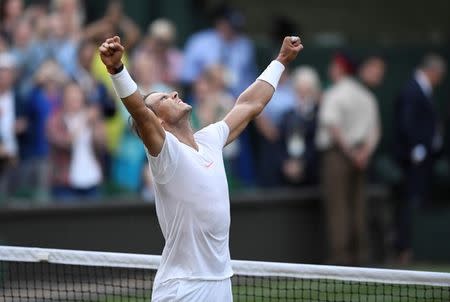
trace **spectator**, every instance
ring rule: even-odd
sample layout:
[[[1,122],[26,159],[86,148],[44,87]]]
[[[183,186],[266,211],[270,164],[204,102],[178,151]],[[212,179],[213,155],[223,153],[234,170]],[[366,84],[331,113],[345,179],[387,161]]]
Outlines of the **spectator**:
[[[359,78],[364,85],[371,90],[376,88],[380,86],[383,80],[385,72],[386,65],[382,57],[375,55],[373,55],[366,58],[362,63],[358,71]]]
[[[60,109],[62,86],[67,80],[66,76],[56,62],[52,61],[46,61],[39,69],[35,75],[34,80],[34,86],[26,103],[25,115],[29,125],[26,132],[22,151],[21,176],[21,186],[32,190],[36,199],[41,202],[48,201],[50,194],[50,171],[49,154],[50,148],[46,133],[46,128],[50,115]]]
[[[13,172],[18,159],[19,151],[17,135],[25,130],[26,122],[20,112],[21,108],[17,95],[14,90],[15,70],[15,64],[13,56],[7,53],[2,53],[0,56],[0,196],[12,193],[14,185]]]
[[[258,135],[258,155],[257,160],[258,174],[258,184],[262,186],[269,187],[279,186],[283,184],[282,165],[284,153],[283,141],[280,132],[283,121],[283,116],[295,106],[295,92],[288,74],[286,71],[281,78],[277,89],[261,115],[255,119],[255,124]]]
[[[86,40],[93,40],[99,46],[105,39],[118,34],[121,36],[123,45],[126,47],[127,51],[131,51],[139,40],[140,34],[139,28],[131,18],[124,14],[124,8],[121,0],[110,0],[106,9],[105,14],[101,19],[92,23],[85,27],[83,38]],[[108,149],[111,153],[116,152],[119,147],[120,139],[126,126],[126,115],[121,114],[125,111],[119,99],[116,98],[116,106],[117,110],[115,115],[106,120],[106,128]],[[97,51],[92,64],[92,73],[94,77],[106,86],[111,95],[116,95],[112,87],[110,77],[102,62]],[[128,67],[128,56],[125,54],[123,58],[123,63]]]
[[[53,183],[53,194],[56,199],[66,201],[70,201],[79,198],[85,198],[89,199],[98,197],[99,193],[99,187],[102,181],[102,173],[100,160],[98,155],[104,150],[105,144],[104,128],[100,117],[99,110],[96,106],[87,106],[85,103],[85,97],[80,87],[77,84],[71,83],[64,88],[63,95],[63,101],[61,110],[54,113],[50,119],[47,127],[48,135],[51,146],[51,156]]]
[[[33,77],[37,68],[42,62],[44,56],[37,58],[34,54],[39,52],[33,48],[39,44],[35,44],[35,34],[33,30],[32,25],[27,18],[23,18],[18,23],[13,32],[11,48],[11,52],[17,62],[18,72],[18,78],[21,80],[17,83],[19,95],[22,99],[26,99],[30,92],[33,82]]]
[[[23,19],[27,20],[31,24],[33,29],[37,30],[37,26],[40,19],[44,19],[48,16],[49,12],[49,0],[39,0],[37,1],[28,1],[24,14],[22,15]]]
[[[92,64],[97,51],[97,45],[91,40],[81,41],[77,51],[78,57],[78,63],[75,71],[71,78],[81,87],[86,97],[87,104],[98,108],[101,114],[101,118],[112,118],[116,113],[116,100],[112,97],[104,84],[95,78],[92,72]],[[102,161],[103,166],[102,168],[105,173],[105,176],[110,176],[110,168],[112,160],[110,152],[102,152]]]
[[[244,25],[244,17],[237,11],[227,8],[221,8],[215,19],[215,24],[214,28],[205,30],[195,34],[188,39],[185,50],[185,55],[181,77],[182,82],[187,85],[192,85],[196,80],[208,66],[219,64],[225,66],[230,79],[230,91],[235,98],[254,81],[256,77],[256,67],[254,57],[254,48],[252,42],[242,32]],[[252,149],[250,143],[249,134],[246,130],[240,137],[240,143],[238,165],[239,181],[247,186],[254,186],[255,178],[254,173]]]
[[[318,179],[318,156],[315,142],[317,123],[317,119],[321,89],[320,79],[317,73],[313,68],[306,66],[302,66],[295,70],[293,76],[293,81],[296,94],[296,101],[295,106],[283,115],[281,119],[281,133],[284,153],[282,165],[282,170],[284,178],[291,184],[316,184]]]
[[[254,81],[256,72],[256,67],[254,59],[254,48],[252,43],[242,32],[244,24],[244,18],[242,14],[234,10],[228,8],[224,8],[216,15],[214,28],[205,30],[195,34],[189,38],[186,45],[184,66],[181,78],[184,83],[190,85],[201,75],[204,69],[211,65],[218,64],[224,65],[227,69],[232,79],[231,91],[234,96],[237,96]]]
[[[84,22],[85,15],[84,10],[79,0],[53,0],[52,3],[53,12],[61,18],[63,27],[68,36],[72,36],[76,40],[80,40],[82,32],[82,26]]]
[[[322,183],[323,188],[328,235],[330,245],[329,256],[329,262],[336,264],[363,264],[368,262],[368,253],[366,223],[365,173],[367,165],[379,139],[379,122],[377,105],[374,96],[364,87],[351,77],[355,70],[355,65],[352,61],[350,56],[343,54],[337,54],[330,65],[329,72],[330,77],[334,84],[324,95],[319,115],[319,123],[317,139],[318,148],[322,151],[321,165]]]
[[[413,211],[427,202],[434,158],[442,146],[442,137],[438,130],[438,120],[432,97],[434,88],[442,81],[446,70],[446,65],[444,59],[437,55],[432,54],[425,57],[422,63],[412,78],[403,87],[396,102],[395,115],[395,152],[397,160],[404,174],[403,197],[397,208],[397,240],[396,244],[399,254],[399,264],[408,264],[412,257],[412,219]]]
[[[194,85],[194,92],[192,120],[194,129],[200,129],[225,117],[234,104],[234,99],[227,90],[226,75],[226,69],[221,65],[214,65],[207,68],[197,80]]]
[[[104,40],[117,34],[121,35],[122,43],[127,51],[132,50],[138,41],[140,36],[140,31],[138,26],[131,19],[131,18],[123,13],[124,11],[122,1],[118,0],[109,0],[105,14],[101,19],[90,24],[85,27],[83,36],[85,40],[93,40],[99,46]],[[96,55],[92,67],[94,76],[104,84],[113,93],[115,93],[112,88],[110,78],[101,61],[99,55]],[[123,57],[123,63],[128,66],[128,57],[127,55]]]
[[[191,101],[193,108],[191,118],[194,130],[198,130],[206,126],[224,118],[226,114],[230,111],[234,103],[234,99],[227,89],[229,83],[227,83],[226,69],[220,65],[212,65],[204,71],[194,84],[194,97]],[[232,189],[234,189],[238,176],[238,156],[240,145],[238,139],[225,147],[223,154],[226,168],[228,172],[228,178]]]
[[[48,44],[48,57],[55,59],[58,63],[68,75],[72,74],[76,68],[77,56],[76,52],[79,44],[79,34],[73,32],[74,28],[68,27],[65,23],[64,16],[56,13],[49,17],[48,34],[47,40],[41,42]]]
[[[378,55],[370,55],[363,59],[358,69],[358,79],[367,89],[373,93],[376,99],[376,93],[375,93],[381,85],[383,81],[386,68],[386,65],[383,58]],[[372,180],[376,179],[373,169],[376,164],[371,167],[368,167],[368,178]],[[380,148],[378,150],[382,149],[386,139],[387,138],[383,137],[384,141],[382,139],[380,142]],[[375,152],[373,156],[375,158],[374,163],[379,159],[379,152]],[[381,102],[377,99],[377,104],[381,105],[378,107],[383,107]],[[380,114],[383,115],[383,113]]]
[[[122,43],[127,50],[133,49],[140,37],[140,32],[139,28],[132,19],[124,14],[124,8],[121,0],[109,0],[104,16],[99,20],[87,26],[84,31],[84,38],[88,40],[93,40],[99,43],[105,39],[119,33],[122,38]]]
[[[76,66],[77,58],[76,52],[79,41],[75,35],[67,30],[64,26],[64,22],[61,15],[57,14],[47,15],[47,18],[40,18],[35,21],[37,22],[33,41],[31,47],[30,46],[31,51],[28,56],[26,71],[33,75],[42,63],[48,60],[55,60],[61,67],[67,75],[72,74]]]
[[[25,68],[28,60],[28,56],[31,50],[31,44],[33,37],[33,31],[31,25],[29,21],[25,19],[19,21],[17,25],[14,29],[12,37],[11,52],[14,56],[18,66],[20,72],[19,76],[22,76],[24,72],[26,72]]]
[[[158,19],[149,24],[148,33],[142,44],[136,51],[136,55],[146,55],[152,57],[151,59],[154,65],[153,71],[154,82],[162,83],[166,85],[173,86],[177,85],[179,81],[182,64],[182,53],[175,47],[176,33],[176,29],[172,22],[166,19]]]
[[[116,108],[114,99],[110,96],[106,87],[99,81],[95,79],[91,71],[92,63],[97,50],[97,45],[92,41],[88,40],[86,41],[82,41],[79,46],[77,51],[78,59],[78,63],[72,76],[72,77],[78,84],[81,88],[86,96],[87,102],[88,104],[98,106],[101,110],[102,115],[105,117],[111,117],[115,114]]]
[[[380,114],[381,118],[386,118],[387,114],[386,110],[392,109],[391,103],[387,104],[383,104],[383,100],[377,94],[383,81],[386,69],[385,59],[380,54],[370,54],[361,61],[358,70],[358,79],[368,90],[372,92],[381,110]],[[392,159],[386,151],[386,143],[392,137],[388,134],[382,136],[377,148],[373,153],[366,169],[366,181],[373,183],[382,183],[386,185],[394,183],[398,170]],[[371,260],[376,261],[387,257],[392,250],[390,234],[392,233],[392,227],[389,222],[391,218],[386,212],[389,205],[386,203],[379,202],[369,205],[367,219],[372,230],[376,230],[377,236],[370,238],[379,240],[382,253],[373,256]],[[384,124],[385,120],[381,119],[380,124]]]
[[[8,43],[12,42],[13,31],[19,20],[22,16],[23,12],[23,0],[4,0],[0,2],[0,34],[3,35]]]
[[[170,92],[174,90],[174,88],[164,83],[158,75],[158,65],[156,57],[152,55],[148,55],[145,53],[137,53],[133,58],[131,68],[141,93],[146,94],[156,91],[166,92]]]

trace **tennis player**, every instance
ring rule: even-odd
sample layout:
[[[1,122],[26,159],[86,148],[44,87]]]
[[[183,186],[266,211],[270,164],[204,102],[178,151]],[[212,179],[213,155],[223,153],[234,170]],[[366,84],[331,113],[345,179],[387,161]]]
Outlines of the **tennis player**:
[[[303,48],[299,37],[285,37],[277,59],[272,61],[258,79],[240,95],[232,109],[223,120],[208,126],[194,133],[190,124],[190,115],[192,107],[181,99],[177,92],[167,93],[154,92],[144,98],[139,92],[136,85],[121,61],[124,50],[119,37],[116,36],[105,41],[99,48],[101,58],[109,73],[115,90],[133,119],[138,133],[146,148],[149,160],[149,164],[155,183],[156,211],[165,242],[160,265],[155,278],[153,288],[152,301],[158,302],[165,301],[232,301],[231,281],[232,269],[230,264],[229,241],[230,215],[228,188],[222,155],[223,147],[236,139],[252,119],[260,113],[272,97],[281,75],[286,67]]]

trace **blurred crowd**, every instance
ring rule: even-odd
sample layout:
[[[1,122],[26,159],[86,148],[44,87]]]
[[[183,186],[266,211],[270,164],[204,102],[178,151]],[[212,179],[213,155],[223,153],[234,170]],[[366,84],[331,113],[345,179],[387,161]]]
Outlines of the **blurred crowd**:
[[[128,114],[114,93],[106,70],[99,59],[97,48],[104,39],[119,34],[127,51],[124,60],[143,95],[155,91],[182,91],[188,103],[193,106],[192,125],[196,130],[222,118],[229,111],[238,95],[255,80],[260,71],[257,65],[253,41],[244,32],[244,15],[227,7],[217,12],[212,27],[195,33],[189,37],[183,49],[177,49],[177,33],[174,25],[169,19],[156,19],[150,23],[145,34],[124,12],[121,1],[111,0],[102,18],[86,25],[83,3],[75,0],[32,1],[26,8],[22,0],[1,0],[0,14],[0,200],[22,195],[41,203],[52,199],[63,202],[73,200],[91,200],[112,192],[138,193],[146,200],[153,200],[152,180],[143,146],[130,127]],[[383,56],[375,54],[359,59],[348,52],[339,51],[330,60],[327,79],[321,79],[314,67],[305,65],[286,70],[270,103],[249,129],[234,143],[226,147],[224,154],[231,189],[258,187],[300,186],[322,184],[332,258],[331,263],[365,262],[367,255],[366,233],[364,220],[367,170],[382,133],[377,99],[372,91],[382,83],[386,66]],[[404,203],[398,209],[398,230],[403,234],[397,245],[407,259],[410,246],[411,210],[427,198],[432,165],[442,148],[442,134],[432,100],[433,90],[443,79],[447,63],[437,54],[426,55],[416,70],[411,70],[411,79],[399,84],[399,95],[395,103],[395,157],[405,176],[403,194]],[[273,41],[274,58],[282,36],[292,32],[280,32]],[[348,246],[350,241],[357,247],[355,255],[350,255]],[[322,83],[331,82],[325,91]]]

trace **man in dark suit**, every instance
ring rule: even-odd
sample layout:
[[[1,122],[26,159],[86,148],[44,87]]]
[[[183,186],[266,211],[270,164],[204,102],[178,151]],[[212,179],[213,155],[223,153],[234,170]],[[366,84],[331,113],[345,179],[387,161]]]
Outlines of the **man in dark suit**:
[[[411,260],[412,254],[411,244],[412,236],[412,220],[413,210],[426,202],[429,189],[429,182],[431,178],[433,163],[433,158],[442,147],[442,137],[438,130],[438,119],[432,98],[433,90],[443,79],[446,69],[445,61],[440,56],[432,54],[426,56],[411,80],[407,82],[401,91],[395,105],[395,123],[394,127],[395,139],[395,152],[396,158],[404,174],[403,197],[397,208],[397,238],[396,247],[399,253],[399,264],[406,264]]]

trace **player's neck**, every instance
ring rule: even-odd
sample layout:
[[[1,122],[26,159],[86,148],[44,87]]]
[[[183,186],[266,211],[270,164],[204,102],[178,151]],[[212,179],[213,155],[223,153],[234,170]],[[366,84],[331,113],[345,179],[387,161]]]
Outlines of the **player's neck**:
[[[178,123],[171,125],[166,125],[166,130],[170,132],[181,142],[189,146],[198,151],[198,146],[194,138],[194,132],[191,126],[190,122],[188,118],[182,118]]]

